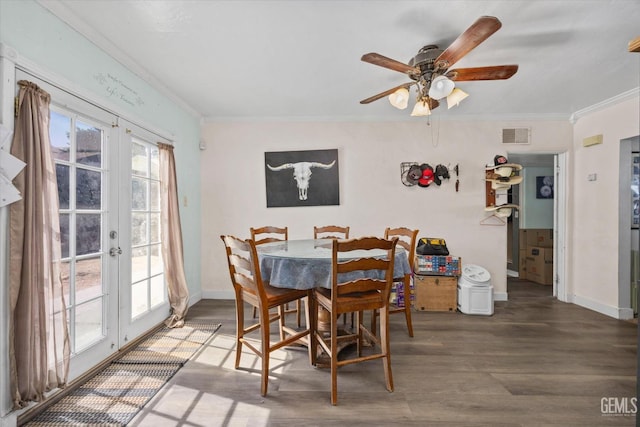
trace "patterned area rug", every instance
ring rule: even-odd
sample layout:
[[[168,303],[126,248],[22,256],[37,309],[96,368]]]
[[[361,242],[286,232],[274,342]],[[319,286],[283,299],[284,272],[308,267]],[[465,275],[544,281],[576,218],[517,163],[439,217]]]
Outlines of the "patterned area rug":
[[[186,322],[183,328],[170,329],[165,327],[153,334],[77,389],[24,425],[33,427],[44,426],[125,426],[161,388],[213,335],[222,325],[191,322]]]

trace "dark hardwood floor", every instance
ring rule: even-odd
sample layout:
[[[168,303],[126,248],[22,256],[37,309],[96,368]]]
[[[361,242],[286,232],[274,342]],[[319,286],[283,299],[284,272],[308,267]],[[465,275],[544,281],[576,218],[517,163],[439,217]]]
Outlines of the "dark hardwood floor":
[[[240,370],[233,369],[235,323],[233,301],[202,300],[190,309],[188,317],[221,322],[222,327],[200,353],[183,367],[130,424],[138,426],[435,426],[584,426],[635,425],[634,411],[636,379],[636,326],[633,322],[619,321],[575,305],[559,302],[551,297],[551,287],[509,278],[509,302],[495,302],[494,316],[474,316],[453,312],[413,312],[414,338],[408,337],[402,314],[391,317],[393,378],[396,390],[391,394],[385,390],[382,364],[380,360],[342,367],[338,374],[339,402],[335,407],[330,404],[330,377],[328,369],[310,367],[305,348],[287,348],[273,355],[268,397],[260,396],[259,360],[244,352]]]

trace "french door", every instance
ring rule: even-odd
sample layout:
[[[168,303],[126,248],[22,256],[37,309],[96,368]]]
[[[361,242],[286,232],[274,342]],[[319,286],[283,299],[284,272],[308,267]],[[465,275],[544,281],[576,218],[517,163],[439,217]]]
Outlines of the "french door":
[[[73,380],[116,352],[124,345],[161,322],[169,313],[160,246],[160,196],[157,142],[159,138],[109,112],[33,76],[17,70],[17,80],[30,80],[51,94],[50,133],[52,154],[55,162],[58,191],[62,254],[62,277],[70,336],[71,354],[69,380]]]
[[[121,250],[120,285],[120,311],[119,316],[120,346],[139,336],[168,317],[169,309],[161,248],[160,185],[159,155],[157,143],[159,137],[125,120],[120,120],[122,147],[119,164],[122,170],[120,175],[124,181],[120,185],[120,192],[128,196],[119,198],[120,218],[125,218],[127,223],[120,227],[120,242],[124,242],[117,251]]]

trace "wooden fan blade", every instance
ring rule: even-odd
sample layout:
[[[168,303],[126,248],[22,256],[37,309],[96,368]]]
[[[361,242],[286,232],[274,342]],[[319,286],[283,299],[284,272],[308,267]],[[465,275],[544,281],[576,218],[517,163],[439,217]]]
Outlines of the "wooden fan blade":
[[[370,97],[361,101],[360,100],[360,104],[367,104],[382,98],[389,95],[393,93],[397,90],[404,87],[404,88],[408,88],[414,84],[416,83],[414,82],[409,82],[411,83],[406,83],[387,90],[385,91]]]
[[[500,66],[474,67],[472,68],[462,68],[451,70],[446,73],[446,77],[454,81],[494,80],[508,79],[516,73],[518,69],[518,65],[502,65]]]
[[[408,65],[376,53],[367,53],[362,56],[361,60],[369,63],[396,71],[404,73],[408,75],[420,75],[420,68],[412,67]]]
[[[435,71],[445,70],[450,67],[494,33],[501,28],[501,23],[496,17],[488,16],[482,16],[477,20],[466,30],[443,52],[435,59]]]

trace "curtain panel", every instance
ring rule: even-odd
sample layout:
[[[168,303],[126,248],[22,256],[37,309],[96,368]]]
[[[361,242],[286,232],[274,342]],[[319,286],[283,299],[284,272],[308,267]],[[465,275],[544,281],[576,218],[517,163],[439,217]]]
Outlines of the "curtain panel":
[[[177,191],[177,182],[173,146],[158,142],[161,189],[161,216],[162,252],[168,291],[169,302],[171,307],[171,316],[164,321],[169,328],[182,327],[188,308],[189,294],[184,271],[183,245],[179,212],[179,205]]]
[[[55,168],[50,149],[49,126],[49,113],[50,95],[29,81],[19,81],[19,109],[10,153],[25,162],[26,166],[14,180],[14,184],[22,195],[22,199],[10,205],[9,217],[10,231],[9,292],[10,314],[9,337],[9,352],[12,398],[16,409],[25,406],[28,401],[42,401],[45,392],[65,385],[68,377],[70,350],[66,308],[60,274],[60,263],[61,253],[57,186]]]

